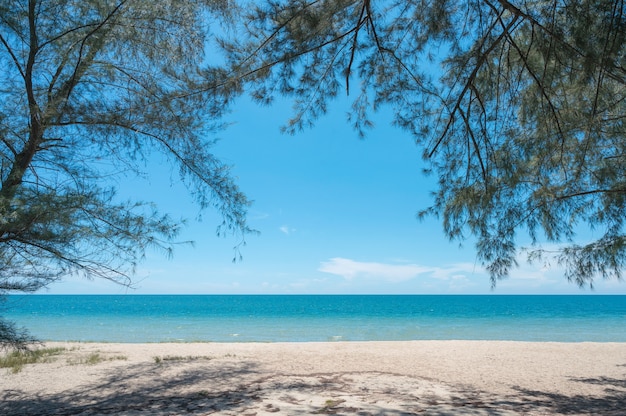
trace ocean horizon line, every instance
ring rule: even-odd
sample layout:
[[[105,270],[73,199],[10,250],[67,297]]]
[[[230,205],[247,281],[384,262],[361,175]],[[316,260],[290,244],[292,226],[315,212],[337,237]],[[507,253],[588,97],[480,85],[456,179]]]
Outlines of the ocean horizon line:
[[[385,293],[13,293],[3,295],[7,297],[14,296],[321,296],[395,296],[399,297],[408,296],[450,296],[454,297],[459,296],[507,296],[512,297],[519,296],[536,297],[551,296],[570,296],[574,297],[583,296],[607,296],[626,297],[626,294],[596,293],[547,293],[543,294],[529,293],[521,293],[517,294],[509,293],[482,293],[474,294],[452,293],[407,293],[403,294]]]

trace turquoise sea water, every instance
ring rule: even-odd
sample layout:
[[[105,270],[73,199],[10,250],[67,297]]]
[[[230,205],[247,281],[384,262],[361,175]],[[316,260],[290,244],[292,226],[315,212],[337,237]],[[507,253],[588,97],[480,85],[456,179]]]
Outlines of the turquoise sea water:
[[[516,296],[494,295],[473,296],[421,295],[331,295],[111,295],[11,295],[0,307],[0,315],[28,329],[41,340],[62,341],[141,342],[193,341],[234,342],[413,340],[444,340],[449,339],[583,342],[626,342],[626,296]]]

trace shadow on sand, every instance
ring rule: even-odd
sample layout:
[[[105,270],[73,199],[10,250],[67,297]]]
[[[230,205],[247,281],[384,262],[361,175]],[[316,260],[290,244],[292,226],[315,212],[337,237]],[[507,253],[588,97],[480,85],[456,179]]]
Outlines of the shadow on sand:
[[[100,383],[54,395],[25,396],[22,392],[13,390],[0,393],[0,415],[19,415],[46,416],[50,415],[143,414],[209,414],[213,411],[245,406],[258,399],[253,392],[233,382],[254,373],[254,366],[248,363],[244,363],[237,366],[210,367],[203,365],[190,366],[173,376],[165,374],[172,365],[138,364],[124,367],[122,371],[105,375]],[[204,386],[214,380],[214,389],[199,388],[195,390],[189,386]],[[236,388],[230,390],[222,387],[230,384]]]
[[[88,415],[238,415],[291,414],[385,415],[389,416],[412,415],[513,415],[517,414],[608,415],[626,415],[626,380],[607,378],[573,380],[581,383],[604,386],[605,396],[575,395],[571,396],[518,388],[516,395],[502,397],[460,386],[451,386],[451,396],[404,396],[392,391],[383,392],[391,399],[402,404],[402,411],[387,405],[385,400],[373,401],[365,407],[352,406],[340,400],[326,403],[305,403],[298,394],[314,393],[320,395],[340,394],[344,397],[354,395],[367,398],[368,393],[350,384],[349,375],[333,374],[300,376],[296,375],[273,376],[259,371],[253,362],[209,362],[205,363],[176,363],[161,365],[146,363],[119,367],[104,375],[99,383],[58,394],[33,396],[17,390],[0,391],[0,414],[9,416]],[[279,402],[268,400],[269,395],[280,398]],[[286,407],[289,403],[299,407],[297,411]],[[366,375],[374,380],[378,374],[372,373]]]
[[[600,378],[583,378],[573,379],[573,381],[592,385],[598,385],[604,387],[605,394],[601,396],[583,395],[575,395],[569,396],[565,395],[526,389],[518,389],[523,399],[523,407],[528,410],[541,409],[549,414],[568,415],[577,415],[582,414],[611,416],[626,415],[626,379],[619,379],[603,377]]]

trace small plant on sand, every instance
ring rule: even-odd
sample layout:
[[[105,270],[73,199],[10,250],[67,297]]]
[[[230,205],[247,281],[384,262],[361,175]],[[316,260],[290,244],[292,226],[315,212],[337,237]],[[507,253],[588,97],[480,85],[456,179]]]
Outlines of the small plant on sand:
[[[70,365],[95,365],[105,361],[123,360],[127,360],[126,356],[121,355],[109,357],[103,356],[99,352],[95,352],[83,357],[70,358],[66,361]]]
[[[335,408],[346,401],[343,399],[328,399],[330,400],[326,400],[324,406],[316,411],[312,412],[312,414],[335,414],[337,409]]]
[[[206,356],[172,356],[169,355],[165,356],[157,356],[153,357],[156,364],[162,364],[165,362],[188,361],[207,360],[212,360],[214,357]]]
[[[53,357],[58,355],[67,350],[61,347],[56,347],[54,348],[48,348],[32,350],[24,350],[26,351],[19,350],[9,353],[3,357],[0,357],[0,368],[8,368],[11,373],[15,374],[21,371],[24,365],[43,362],[44,363],[51,362],[55,360]]]
[[[212,395],[209,391],[205,390],[200,390],[202,391],[198,391],[196,394],[198,398],[207,398],[212,397]]]
[[[180,356],[171,356],[167,355],[169,356],[163,356],[162,359],[164,361],[183,361],[187,359],[186,357]]]
[[[72,365],[83,365],[81,364],[93,365],[97,364],[103,360],[99,353],[92,353],[86,356],[82,356],[72,357],[67,359],[67,364]]]
[[[95,365],[105,360],[104,359],[100,354],[96,353],[91,353],[85,360],[85,364],[91,365]]]

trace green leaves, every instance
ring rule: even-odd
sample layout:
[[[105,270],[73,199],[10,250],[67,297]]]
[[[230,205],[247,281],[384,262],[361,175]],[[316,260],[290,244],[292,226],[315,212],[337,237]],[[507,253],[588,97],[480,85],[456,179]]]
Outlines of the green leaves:
[[[0,150],[2,186],[0,190],[0,283],[18,280],[25,282],[22,288],[39,288],[69,273],[105,278],[129,285],[134,267],[150,246],[170,252],[180,224],[147,203],[119,200],[109,186],[131,174],[141,175],[146,158],[155,151],[165,155],[202,208],[213,207],[224,217],[223,231],[243,235],[251,231],[245,222],[248,202],[229,175],[229,169],[210,152],[213,131],[222,127],[220,119],[240,89],[224,69],[207,64],[209,22],[225,16],[231,8],[225,1],[193,1],[171,0],[153,3],[134,0],[98,0],[76,1],[37,0],[16,2],[11,8],[0,8],[0,60],[6,69],[0,76]]]
[[[270,102],[273,95],[280,94],[295,98],[295,117],[287,124],[287,132],[309,126],[324,113],[342,86],[360,85],[349,121],[361,135],[371,124],[371,113],[383,106],[394,107],[396,125],[412,134],[428,165],[427,169],[439,177],[432,206],[420,213],[439,216],[445,233],[452,239],[463,239],[471,235],[477,239],[477,255],[491,275],[493,283],[509,274],[520,252],[517,241],[527,234],[533,250],[541,250],[542,242],[562,247],[556,258],[566,267],[566,277],[584,287],[599,276],[620,278],[626,251],[623,245],[624,231],[626,160],[626,21],[621,0],[541,0],[522,3],[505,1],[388,1],[384,2],[327,0],[308,3],[298,1],[272,2],[248,16],[248,42],[223,42],[233,61],[241,64],[241,75],[251,83],[258,101]],[[577,231],[586,227],[600,232],[600,239],[583,246],[576,245]]]

